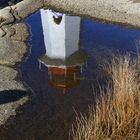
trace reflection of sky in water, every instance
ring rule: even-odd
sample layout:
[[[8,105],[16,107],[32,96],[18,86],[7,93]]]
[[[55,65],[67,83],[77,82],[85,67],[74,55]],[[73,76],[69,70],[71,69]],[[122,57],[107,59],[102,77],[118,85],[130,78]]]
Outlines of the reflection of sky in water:
[[[88,58],[87,68],[85,64],[83,71],[80,78],[84,77],[78,86],[70,90],[66,96],[61,96],[58,92],[59,91],[49,86],[48,81],[48,70],[43,64],[41,70],[39,70],[38,58],[44,54],[45,54],[41,22],[39,13],[37,13],[26,20],[31,26],[32,34],[33,32],[31,43],[32,44],[31,53],[26,62],[23,63],[21,67],[22,75],[22,79],[35,91],[32,102],[24,107],[24,112],[19,118],[14,120],[12,127],[6,130],[8,135],[10,131],[13,139],[17,138],[30,139],[33,135],[33,138],[39,139],[56,140],[60,140],[67,139],[68,137],[69,130],[73,121],[75,117],[75,113],[74,109],[84,113],[88,110],[88,105],[93,104],[95,98],[93,90],[95,83],[94,79],[100,74],[100,70],[96,68],[100,62],[104,62],[103,59],[110,53],[110,49],[114,48],[122,50],[131,50],[135,49],[135,39],[138,39],[140,35],[140,31],[134,30],[126,29],[119,26],[102,24],[99,24],[94,21],[88,20],[86,19],[82,20],[82,39],[85,51],[91,54],[89,60]]]
[[[135,40],[139,38],[140,34],[140,32],[137,30],[130,29],[124,28],[120,26],[107,24],[101,24],[94,21],[88,20],[84,19],[86,20],[83,20],[83,37],[84,47],[87,51],[90,47],[97,47],[99,45],[104,46],[108,48],[114,49],[125,50],[125,51],[130,50],[134,50],[135,48]]]
[[[109,48],[113,48],[123,50],[135,50],[135,40],[139,38],[140,34],[140,32],[137,30],[130,29],[124,28],[120,26],[107,24],[101,24],[87,19],[83,19],[82,22],[82,28],[81,26],[82,32],[82,37],[83,41],[84,49],[89,50],[93,48],[93,47],[95,48],[99,45],[104,46]],[[37,57],[44,53],[45,49],[44,48],[43,36],[42,31],[42,27],[41,22],[40,13],[37,13],[27,20],[28,22],[31,26],[33,35],[32,34],[32,39],[31,44],[33,44],[32,52],[30,56],[30,58],[33,57]]]
[[[110,51],[110,50],[131,51],[136,49],[135,46],[135,40],[139,38],[140,34],[138,30],[129,29],[114,25],[97,23],[97,22],[90,20],[86,19],[82,19],[81,24],[81,37],[80,41],[81,41],[83,46],[83,50],[89,54],[90,54],[90,58],[88,60],[88,68],[84,67],[83,73],[82,73],[84,78],[87,79],[90,77],[90,80],[95,78],[95,75],[97,75],[96,68],[96,63],[100,62],[107,55],[109,55]],[[31,44],[32,46],[30,55],[27,60],[22,66],[23,79],[34,89],[34,86],[32,85],[33,81],[38,85],[39,84],[45,84],[43,83],[38,83],[37,81],[38,78],[41,79],[40,75],[44,75],[45,72],[45,74],[46,80],[47,78],[47,68],[44,67],[46,66],[42,66],[42,70],[39,70],[39,64],[37,59],[44,54],[45,54],[45,47],[43,37],[41,19],[40,14],[39,12],[34,15],[30,17],[27,21],[30,24],[32,33],[32,37]],[[47,86],[47,83],[44,85]],[[32,80],[35,78],[36,80]]]

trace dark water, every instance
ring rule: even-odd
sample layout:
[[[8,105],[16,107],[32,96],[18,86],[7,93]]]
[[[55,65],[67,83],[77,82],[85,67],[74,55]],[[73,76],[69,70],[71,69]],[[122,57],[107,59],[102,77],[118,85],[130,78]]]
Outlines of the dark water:
[[[76,67],[77,71],[76,73],[78,76],[78,82],[73,86],[66,91],[65,96],[61,89],[56,88],[49,83],[50,78],[48,72],[48,68],[42,64],[40,65],[38,60],[41,56],[45,54],[45,47],[43,39],[42,27],[41,22],[40,14],[39,12],[27,19],[27,23],[31,26],[32,36],[30,43],[32,47],[29,56],[26,60],[21,66],[21,76],[23,81],[34,91],[32,100],[29,104],[24,107],[23,112],[14,119],[8,124],[6,126],[3,133],[6,139],[15,140],[68,140],[70,128],[75,119],[76,114],[75,111],[79,111],[85,114],[88,110],[88,106],[94,103],[95,96],[94,89],[98,83],[103,80],[105,75],[100,65],[104,64],[105,60],[111,58],[112,53],[115,53],[119,51],[122,53],[129,52],[134,55],[136,51],[135,42],[139,39],[140,35],[140,31],[138,30],[129,29],[119,26],[108,24],[104,24],[98,23],[92,20],[86,19],[82,19],[81,24],[81,34],[80,41],[83,47],[83,51],[88,55],[87,63],[82,66],[82,68]],[[67,78],[73,80],[70,75]],[[62,77],[59,77],[58,83]],[[65,81],[69,82],[70,80]]]
[[[23,0],[0,0],[0,8],[7,7],[5,6],[10,6],[19,2]]]

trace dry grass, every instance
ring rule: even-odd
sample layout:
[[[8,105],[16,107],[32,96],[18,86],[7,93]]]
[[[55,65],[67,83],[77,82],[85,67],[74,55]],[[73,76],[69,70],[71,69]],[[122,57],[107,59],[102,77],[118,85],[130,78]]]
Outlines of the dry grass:
[[[101,90],[100,93],[101,95],[99,100],[98,98],[96,105],[89,108],[89,115],[87,116],[79,115],[81,116],[77,117],[76,122],[73,126],[72,133],[72,139],[75,140],[139,140],[140,138],[140,102],[139,75],[139,71],[137,66],[138,62],[138,60],[131,60],[130,55],[125,55],[127,56],[119,56],[114,58],[111,62],[105,69],[107,70],[109,75],[111,76],[112,86],[110,86],[105,90]]]

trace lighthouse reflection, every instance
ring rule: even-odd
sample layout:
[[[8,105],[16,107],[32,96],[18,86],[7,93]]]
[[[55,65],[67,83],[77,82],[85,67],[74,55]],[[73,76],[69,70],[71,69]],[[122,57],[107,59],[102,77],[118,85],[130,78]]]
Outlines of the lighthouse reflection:
[[[79,70],[77,66],[72,66],[70,67],[63,68],[55,67],[48,67],[49,77],[49,85],[62,91],[63,95],[65,95],[71,87],[72,88],[78,86],[80,81],[78,76],[79,74]]]
[[[80,83],[81,77],[83,70],[83,68],[87,61],[87,56],[81,51],[79,51],[64,60],[58,59],[54,59],[50,58],[46,55],[42,56],[39,60],[40,64],[40,66],[43,65],[48,68],[48,84],[52,87],[61,91],[63,95],[67,94],[70,89],[77,87]]]
[[[48,68],[48,82],[50,86],[61,91],[64,96],[70,89],[71,89],[78,86],[80,83],[80,75],[81,77],[83,67],[87,60],[86,54],[81,50],[81,46],[79,45],[80,31],[80,25],[81,21],[80,17],[72,16],[59,13],[51,11],[52,10],[46,10],[42,9],[41,12],[41,16],[43,31],[46,54],[41,57],[40,56],[39,62]],[[58,20],[60,22],[55,22]]]

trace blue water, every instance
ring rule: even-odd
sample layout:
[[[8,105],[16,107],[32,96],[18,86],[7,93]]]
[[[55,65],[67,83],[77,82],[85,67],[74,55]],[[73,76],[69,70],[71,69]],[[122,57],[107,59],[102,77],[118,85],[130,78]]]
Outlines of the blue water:
[[[92,52],[92,50],[97,49],[98,49],[99,46],[102,47],[112,50],[123,52],[135,52],[136,50],[136,41],[140,39],[140,31],[135,29],[124,28],[124,27],[116,25],[109,24],[105,24],[99,23],[93,20],[86,19],[82,19],[81,27],[82,37],[81,35],[83,50],[88,53]],[[35,61],[37,59],[44,54],[45,54],[45,47],[43,37],[43,33],[42,29],[40,13],[39,12],[27,19],[27,23],[29,24],[31,28],[32,36],[30,43],[32,47],[31,50],[30,54],[27,61],[25,65],[28,65],[28,67],[34,67],[34,69],[38,68],[35,66],[39,64],[37,63],[39,62]]]
[[[80,84],[75,87],[70,89],[66,95],[62,95],[61,91],[52,87],[48,83],[48,68],[42,65],[40,70],[38,59],[45,53],[45,45],[44,45],[42,28],[40,14],[38,11],[37,13],[27,19],[27,23],[31,26],[32,37],[30,41],[31,46],[31,50],[28,57],[25,62],[21,65],[21,70],[22,74],[21,77],[24,82],[34,91],[33,96],[31,103],[27,105],[23,110],[23,114],[17,117],[12,123],[11,127],[7,128],[8,133],[10,131],[11,135],[7,136],[8,138],[12,138],[15,140],[24,139],[33,140],[31,139],[40,140],[68,140],[69,130],[74,120],[76,115],[75,110],[85,113],[88,111],[88,106],[94,103],[94,89],[98,84],[97,80],[101,81],[104,77],[103,71],[97,65],[103,64],[105,59],[109,59],[112,52],[116,53],[117,52],[123,53],[128,52],[135,55],[136,49],[135,43],[140,37],[140,31],[138,30],[126,28],[117,25],[97,23],[96,21],[87,19],[82,19],[81,28],[81,38],[83,50],[88,56],[87,64],[84,65],[81,74],[80,72],[81,79]]]
[[[124,28],[124,27],[116,25],[110,24],[105,24],[99,23],[93,20],[86,19],[82,19],[81,24],[81,42],[84,51],[89,57],[87,63],[87,68],[84,67],[84,70],[82,74],[86,80],[89,76],[91,80],[95,78],[94,76],[97,74],[96,69],[96,63],[103,63],[98,58],[103,59],[107,56],[112,52],[118,52],[122,53],[129,52],[134,55],[136,51],[136,42],[140,37],[140,31],[135,29]],[[41,22],[41,17],[39,12],[37,12],[37,13],[27,19],[27,23],[31,26],[32,37],[30,42],[31,46],[31,51],[28,58],[27,59],[21,66],[23,80],[33,89],[37,89],[37,86],[44,86],[44,83],[45,82],[42,83],[36,79],[42,79],[42,77],[44,78],[46,82],[47,83],[47,68],[42,65],[42,69],[40,71],[39,68],[39,64],[38,60],[44,53],[45,55],[45,47],[43,38],[43,34]],[[36,86],[34,88],[33,83],[34,81]],[[49,84],[45,84],[47,88]],[[92,74],[93,78],[91,77],[91,76]],[[43,75],[45,75],[45,79],[44,76]]]

